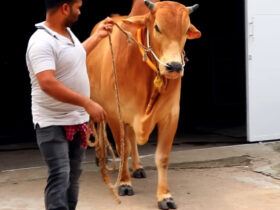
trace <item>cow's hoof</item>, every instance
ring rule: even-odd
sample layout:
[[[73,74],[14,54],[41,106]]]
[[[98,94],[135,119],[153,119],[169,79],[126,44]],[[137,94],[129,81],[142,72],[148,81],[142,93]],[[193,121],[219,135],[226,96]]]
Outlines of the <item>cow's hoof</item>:
[[[126,195],[130,196],[134,195],[134,192],[132,186],[128,185],[122,185],[120,186],[119,187],[118,192],[120,196],[124,196]]]
[[[172,209],[177,209],[177,207],[175,203],[175,202],[171,196],[170,198],[166,198],[161,201],[158,202],[158,208],[161,209],[165,210]]]
[[[138,169],[137,170],[133,172],[132,177],[135,178],[146,178],[147,177],[144,169],[142,168]]]

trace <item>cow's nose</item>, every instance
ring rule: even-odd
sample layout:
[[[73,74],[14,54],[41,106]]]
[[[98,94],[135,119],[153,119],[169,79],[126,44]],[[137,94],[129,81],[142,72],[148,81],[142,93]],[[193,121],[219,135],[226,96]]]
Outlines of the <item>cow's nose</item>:
[[[167,65],[166,69],[170,72],[175,72],[173,71],[180,72],[182,69],[182,64],[178,62],[170,62],[172,63],[167,63]]]

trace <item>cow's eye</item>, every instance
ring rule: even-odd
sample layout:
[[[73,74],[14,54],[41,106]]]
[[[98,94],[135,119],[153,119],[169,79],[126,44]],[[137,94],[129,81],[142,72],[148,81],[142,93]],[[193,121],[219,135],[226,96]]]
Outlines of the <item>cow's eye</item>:
[[[161,32],[158,26],[156,24],[154,27],[157,32],[161,33]]]

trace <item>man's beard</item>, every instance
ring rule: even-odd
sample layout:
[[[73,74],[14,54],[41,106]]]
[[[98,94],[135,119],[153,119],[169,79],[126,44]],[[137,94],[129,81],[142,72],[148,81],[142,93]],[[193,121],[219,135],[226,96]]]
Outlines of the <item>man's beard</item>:
[[[66,27],[72,27],[73,24],[78,21],[79,16],[74,14],[71,8],[71,12],[67,19],[66,19],[64,24],[65,24]]]
[[[66,20],[65,19],[65,24],[64,22],[65,27],[72,27],[72,26],[75,22],[76,21]]]

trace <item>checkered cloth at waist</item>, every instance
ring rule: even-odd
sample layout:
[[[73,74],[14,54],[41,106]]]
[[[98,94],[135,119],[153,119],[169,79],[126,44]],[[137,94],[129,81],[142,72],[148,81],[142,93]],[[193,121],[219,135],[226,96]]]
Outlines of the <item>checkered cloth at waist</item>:
[[[87,148],[87,143],[86,139],[88,127],[88,124],[86,123],[81,124],[77,125],[63,126],[66,132],[66,139],[70,141],[72,141],[75,135],[75,134],[79,133],[81,140],[81,145],[83,148]]]

